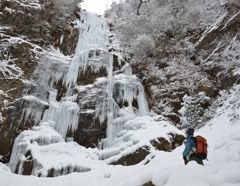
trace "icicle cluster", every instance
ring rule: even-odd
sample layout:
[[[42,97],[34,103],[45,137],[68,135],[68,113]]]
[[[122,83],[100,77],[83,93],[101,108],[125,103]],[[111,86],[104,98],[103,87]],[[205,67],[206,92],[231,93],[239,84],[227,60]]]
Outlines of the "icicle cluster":
[[[147,102],[144,93],[144,89],[142,85],[137,78],[137,77],[132,75],[132,70],[129,65],[125,65],[122,69],[122,73],[115,75],[113,73],[113,58],[110,53],[108,62],[107,71],[108,76],[107,79],[106,92],[103,96],[99,97],[96,107],[96,114],[102,124],[105,121],[107,124],[107,138],[102,141],[101,147],[106,148],[114,145],[114,139],[117,135],[123,128],[123,123],[124,125],[125,120],[119,120],[118,118],[120,115],[121,110],[117,102],[122,102],[126,101],[128,104],[128,113],[129,111],[134,118],[135,114],[142,116],[148,114],[149,111]],[[137,114],[133,107],[133,102],[135,98],[139,106]],[[129,117],[129,113],[127,114]]]
[[[82,11],[81,15],[81,19],[78,23],[79,31],[80,31],[80,35],[76,49],[76,53],[83,51],[94,49],[98,49],[107,50],[108,40],[108,32],[109,28],[106,19],[103,18],[94,13],[90,13],[88,12]]]
[[[63,138],[65,138],[67,134],[67,132],[71,129],[72,133],[73,132],[77,129],[78,125],[78,121],[80,109],[76,102],[74,103],[70,101],[64,101],[60,103],[56,102],[50,102],[49,109],[45,111],[44,115],[43,116],[42,121],[52,121],[54,122],[54,126],[53,127],[58,133],[62,135]]]
[[[22,171],[23,167],[22,166],[26,159],[25,154],[32,149],[30,147],[36,143],[41,146],[64,141],[62,137],[56,132],[52,128],[46,121],[39,126],[35,126],[30,130],[24,131],[15,139],[14,144],[14,145],[9,164],[10,169],[14,172],[21,174],[23,170]],[[18,168],[18,163],[20,163]]]
[[[114,55],[108,52],[108,24],[105,19],[94,14],[83,11],[81,17],[77,24],[80,32],[78,43],[76,48],[75,55],[71,58],[56,51],[48,53],[42,57],[39,65],[34,75],[36,83],[27,91],[32,94],[24,96],[21,100],[23,105],[22,121],[29,119],[33,120],[36,126],[31,130],[22,132],[15,141],[10,162],[10,167],[13,172],[23,173],[23,167],[26,160],[26,153],[30,152],[34,158],[37,158],[38,152],[44,154],[49,144],[62,142],[68,135],[73,133],[78,127],[80,114],[83,103],[78,103],[77,99],[82,91],[89,89],[93,92],[98,92],[93,88],[95,85],[100,93],[94,98],[95,104],[95,113],[100,122],[107,124],[107,137],[101,143],[102,148],[110,147],[114,145],[114,140],[120,131],[124,129],[124,125],[126,118],[140,116],[148,114],[148,107],[144,93],[144,88],[136,76],[132,75],[132,70],[129,64],[126,63],[122,68],[119,62],[120,70],[114,72]],[[98,73],[101,69],[105,69],[108,77],[102,77],[97,79],[94,85],[79,86],[79,81],[80,75],[84,75],[90,72]],[[90,170],[85,166],[78,166],[72,165],[65,170],[66,167],[59,167],[56,165],[52,165],[53,170],[51,174],[55,176],[79,170]],[[41,163],[35,159],[33,161],[33,170],[31,174],[47,176],[51,167],[47,166],[43,171]],[[66,89],[65,93],[60,95],[59,85],[61,90]],[[138,108],[133,106],[133,101],[137,102]],[[121,106],[122,102],[127,102],[128,106]],[[50,135],[44,135],[44,131],[50,131]]]

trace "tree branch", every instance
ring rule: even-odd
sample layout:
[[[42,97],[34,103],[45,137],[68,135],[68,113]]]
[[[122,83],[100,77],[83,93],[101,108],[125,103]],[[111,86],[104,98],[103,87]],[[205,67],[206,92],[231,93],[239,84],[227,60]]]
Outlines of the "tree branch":
[[[137,8],[137,13],[135,14],[139,16],[140,14],[140,10],[143,3],[146,3],[150,1],[148,0],[139,0],[139,4]]]
[[[8,60],[0,60],[0,79],[16,79],[22,76],[23,72],[22,72],[21,68],[18,67],[13,63],[14,59],[11,59],[10,56]]]

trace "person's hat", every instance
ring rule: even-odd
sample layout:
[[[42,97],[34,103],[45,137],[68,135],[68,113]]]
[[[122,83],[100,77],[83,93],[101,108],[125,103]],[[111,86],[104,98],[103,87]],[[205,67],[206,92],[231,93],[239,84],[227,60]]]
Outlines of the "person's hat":
[[[194,129],[192,128],[188,128],[186,132],[187,135],[193,135],[194,133]]]

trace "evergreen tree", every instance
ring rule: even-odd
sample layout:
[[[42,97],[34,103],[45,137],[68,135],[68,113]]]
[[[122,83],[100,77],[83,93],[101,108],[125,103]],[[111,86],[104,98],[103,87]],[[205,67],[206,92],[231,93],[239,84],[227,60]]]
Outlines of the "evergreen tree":
[[[200,127],[208,121],[211,117],[208,108],[210,104],[210,98],[205,95],[205,93],[201,92],[196,96],[194,97],[185,95],[183,98],[182,108],[179,111],[179,112],[181,116],[180,118],[181,122],[180,128],[187,128],[191,127],[196,128]]]

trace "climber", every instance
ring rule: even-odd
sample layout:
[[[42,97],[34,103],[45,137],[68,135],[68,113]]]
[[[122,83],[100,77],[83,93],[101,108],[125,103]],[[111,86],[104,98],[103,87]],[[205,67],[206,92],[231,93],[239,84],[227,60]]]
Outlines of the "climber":
[[[203,165],[204,165],[203,163],[203,159],[198,157],[198,154],[196,152],[197,149],[196,140],[193,136],[194,134],[194,130],[193,128],[189,128],[188,130],[187,128],[186,135],[185,148],[182,154],[183,156],[184,162],[186,166],[189,161],[196,161],[198,164]]]

